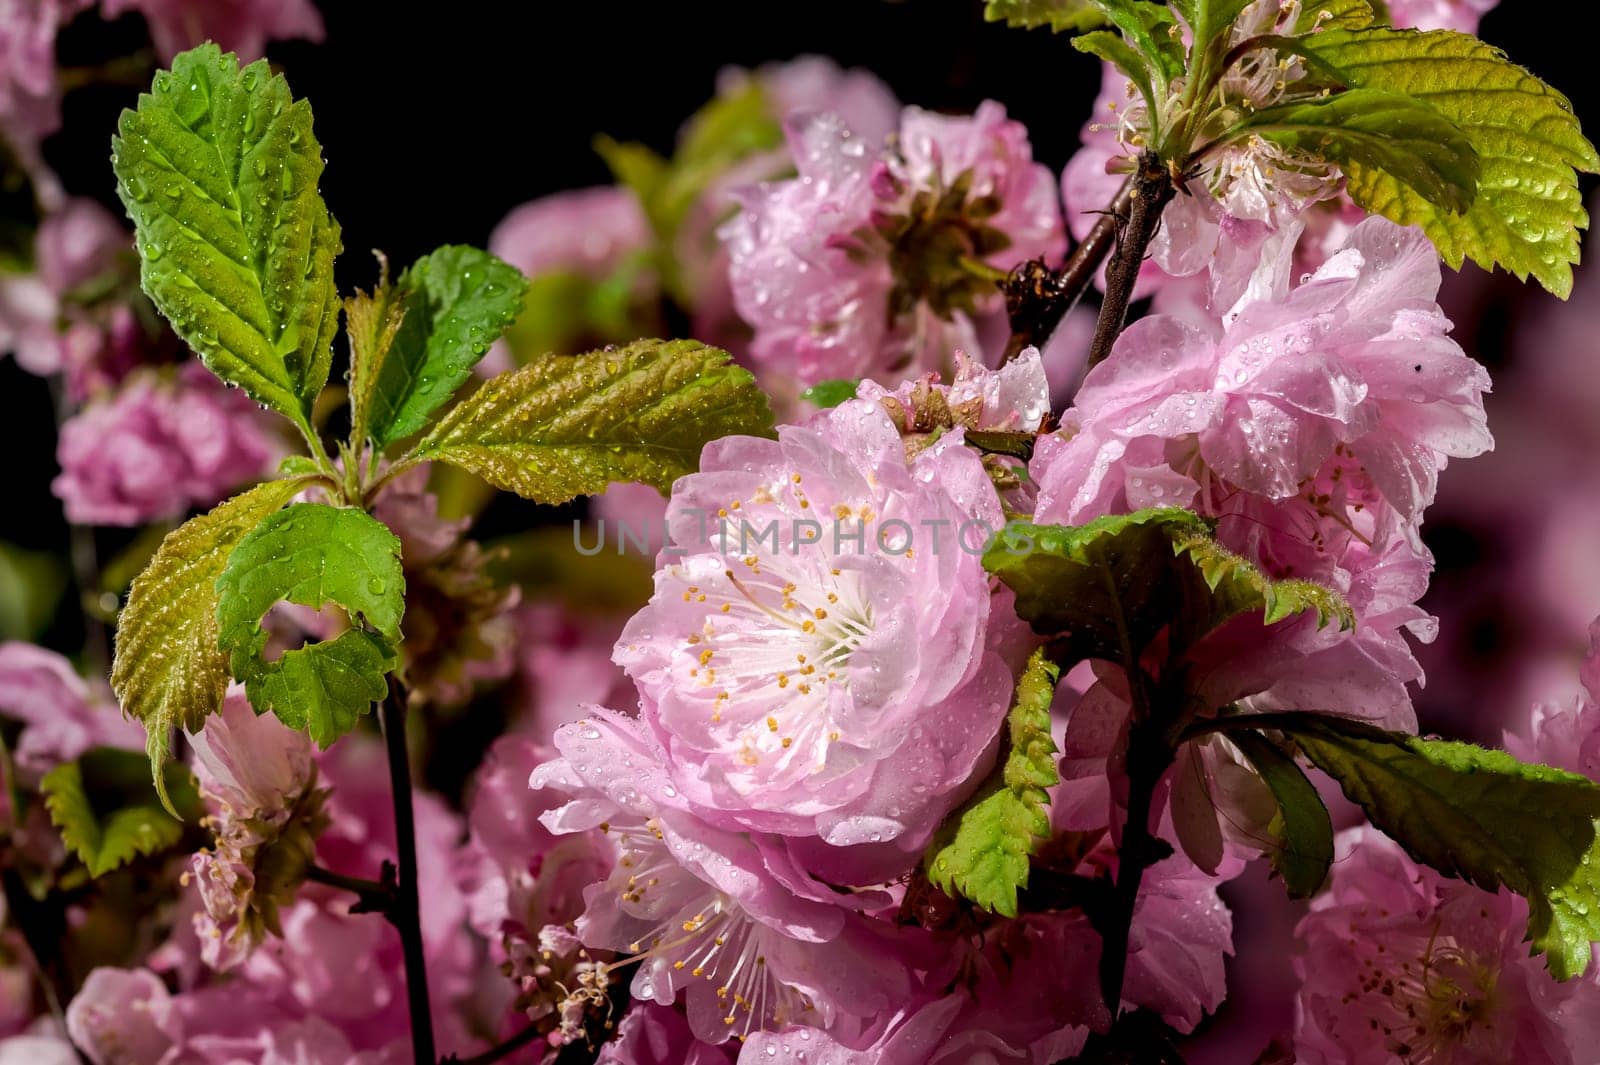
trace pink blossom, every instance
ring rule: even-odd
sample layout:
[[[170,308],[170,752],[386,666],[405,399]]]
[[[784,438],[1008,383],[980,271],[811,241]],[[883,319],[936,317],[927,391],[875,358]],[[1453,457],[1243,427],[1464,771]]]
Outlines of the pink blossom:
[[[625,619],[613,615],[585,616],[566,604],[539,602],[522,605],[515,614],[518,634],[516,643],[515,706],[517,716],[510,727],[518,734],[546,741],[556,728],[580,717],[586,705],[599,704],[635,711],[638,701],[637,693],[620,667],[612,659],[613,649]]]
[[[0,642],[0,714],[23,723],[23,731],[11,750],[14,761],[28,776],[38,778],[62,762],[72,761],[93,747],[106,746],[143,750],[142,727],[123,718],[103,681],[92,685],[77,674],[65,658],[42,647],[22,642]]]
[[[1330,883],[1296,931],[1305,948],[1295,965],[1302,981],[1295,1035],[1296,1059],[1306,1065],[1341,1065],[1350,1061],[1395,1062],[1448,1061],[1468,1065],[1521,1061],[1573,1065],[1592,1060],[1600,1006],[1600,985],[1592,976],[1558,983],[1526,945],[1527,902],[1507,891],[1491,894],[1412,862],[1395,843],[1370,828],[1360,827],[1339,833]]]
[[[598,281],[611,275],[627,256],[647,247],[651,239],[650,227],[633,191],[617,186],[604,186],[556,193],[524,204],[512,210],[492,231],[488,250],[532,278],[551,271],[570,271]]]
[[[215,845],[194,855],[190,867],[205,909],[193,917],[204,962],[219,971],[235,967],[271,933],[281,935],[278,907],[293,901],[313,854],[316,836],[326,824],[310,740],[304,733],[287,728],[271,714],[257,716],[238,687],[228,695],[220,714],[207,720],[204,730],[190,736],[201,795],[206,802]]]
[[[230,392],[197,362],[190,362],[172,379],[152,370],[130,378],[114,398],[93,403],[63,425],[56,455],[63,472],[53,481],[52,490],[65,505],[68,520],[78,524],[133,525],[157,519],[179,517],[191,507],[211,505],[237,487],[270,472],[283,450],[263,414],[241,393]]]
[[[751,82],[757,83],[768,98],[770,113],[780,122],[797,111],[824,112],[837,115],[845,125],[870,144],[881,143],[895,128],[900,116],[900,104],[886,84],[868,70],[840,68],[832,59],[817,55],[802,55],[790,60],[764,64],[752,71],[737,67],[724,68],[717,76],[717,96],[732,97],[745,89]]]
[[[662,751],[637,721],[596,708],[588,719],[559,729],[555,741],[563,757],[534,771],[532,786],[560,793],[568,802],[540,818],[556,834],[601,831],[618,850],[611,877],[585,892],[586,909],[575,925],[579,938],[591,949],[617,951],[641,960],[631,986],[635,1000],[669,1005],[684,991],[690,1026],[696,1037],[710,1043],[793,1022],[825,1026],[841,1016],[870,1017],[910,992],[910,974],[886,933],[847,907],[849,900],[798,874],[779,851],[760,838],[717,828],[695,817],[670,779]]]
[[[1523,761],[1541,763],[1578,773],[1600,782],[1600,618],[1589,626],[1590,647],[1579,673],[1584,694],[1564,704],[1540,703],[1532,707],[1527,737],[1508,733],[1504,736],[1506,749]]]
[[[1007,625],[990,619],[990,586],[979,557],[984,540],[1003,520],[994,490],[979,458],[953,430],[908,463],[900,436],[881,404],[854,399],[808,425],[782,427],[777,441],[732,437],[707,445],[699,472],[677,481],[668,513],[671,538],[651,602],[628,623],[615,656],[639,687],[644,719],[669,750],[672,780],[708,819],[722,825],[820,838],[837,847],[895,841],[908,861],[987,764],[1010,694],[1011,674],[989,643]],[[938,728],[926,724],[937,706]]]
[[[39,141],[55,131],[60,122],[60,93],[55,70],[55,37],[79,12],[92,4],[92,0],[0,0],[0,131],[26,169],[40,172],[37,179],[46,178],[38,152]]]
[[[1052,177],[1034,161],[1025,131],[991,101],[969,118],[948,118],[909,108],[903,113],[894,147],[884,151],[832,114],[795,114],[786,126],[799,177],[747,189],[739,196],[744,210],[723,228],[736,307],[755,332],[749,356],[766,370],[804,383],[947,367],[957,346],[976,351],[973,318],[998,310],[998,291],[968,274],[956,256],[966,255],[1003,270],[1031,257],[1059,257],[1064,243]]]
[[[0,351],[10,351],[23,369],[38,375],[65,373],[69,397],[76,402],[112,386],[152,353],[152,338],[136,316],[133,271],[132,238],[120,222],[93,200],[74,198],[47,212],[34,236],[34,269],[27,273],[0,276]],[[85,305],[82,292],[110,288],[114,294]]]
[[[1391,0],[1389,7],[1392,24],[1398,27],[1412,27],[1425,30],[1445,29],[1475,35],[1482,17],[1499,5],[1499,0]]]
[[[322,20],[311,0],[102,0],[105,15],[113,19],[129,11],[139,11],[149,23],[152,38],[162,59],[168,62],[178,53],[210,40],[215,42],[225,51],[237,52],[242,63],[262,57],[268,40],[303,39],[321,42],[324,32]]]
[[[617,1026],[616,1034],[602,1048],[595,1065],[727,1065],[731,1060],[729,1044],[715,1045],[700,1042],[691,1032],[686,1018],[679,1010],[652,1002],[640,1002],[632,1005]]]
[[[0,1039],[0,1065],[77,1065],[81,1060],[72,1044],[52,1021],[48,1025],[40,1025],[34,1030]]]

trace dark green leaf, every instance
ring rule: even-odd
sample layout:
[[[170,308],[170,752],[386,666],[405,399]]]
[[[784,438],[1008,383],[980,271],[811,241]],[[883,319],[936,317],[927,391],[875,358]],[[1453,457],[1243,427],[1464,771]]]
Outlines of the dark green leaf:
[[[1373,824],[1399,842],[1415,860],[1492,892],[1505,885],[1529,902],[1529,937],[1536,949],[1546,953],[1548,968],[1561,980],[1583,973],[1590,961],[1592,942],[1600,941],[1600,849],[1595,826],[1600,816],[1600,786],[1583,777],[1545,766],[1523,764],[1504,752],[1381,730],[1365,723],[1326,715],[1296,713],[1273,715],[1267,725],[1290,734],[1313,763],[1339,781],[1346,795],[1364,808]]]
[[[353,390],[365,385],[371,389],[367,426],[369,435],[380,447],[413,434],[468,379],[473,367],[516,318],[528,285],[519,271],[487,253],[465,246],[446,246],[420,259],[399,279],[395,298],[403,303],[403,319],[389,343],[375,347],[378,358],[362,362],[352,384]]]
[[[1319,890],[1325,881],[1334,856],[1333,830],[1329,814],[1316,789],[1293,759],[1257,732],[1239,730],[1229,737],[1249,761],[1273,795],[1279,811],[1274,823],[1279,842],[1268,852],[1273,868],[1283,878],[1289,897],[1297,899],[1309,898]]]
[[[386,673],[395,666],[405,588],[398,537],[362,510],[302,503],[273,514],[239,542],[217,582],[218,645],[227,653],[234,676],[244,681],[256,712],[273,712],[290,727],[307,729],[315,743],[325,748],[342,735],[386,692]],[[260,623],[269,609],[281,600],[317,609],[331,603],[343,608],[353,626],[335,639],[286,652],[271,664],[262,658],[268,636]]]

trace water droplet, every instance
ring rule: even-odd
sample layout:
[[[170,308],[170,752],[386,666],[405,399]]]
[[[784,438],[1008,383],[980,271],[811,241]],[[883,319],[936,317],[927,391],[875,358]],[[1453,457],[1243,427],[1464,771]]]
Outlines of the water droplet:
[[[374,577],[369,580],[367,587],[370,593],[374,595],[382,595],[387,587],[385,581],[378,577]]]

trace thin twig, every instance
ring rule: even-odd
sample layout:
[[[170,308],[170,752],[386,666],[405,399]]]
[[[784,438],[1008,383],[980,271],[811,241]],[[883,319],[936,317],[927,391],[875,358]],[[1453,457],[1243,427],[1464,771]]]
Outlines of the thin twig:
[[[1131,177],[1059,271],[1050,272],[1042,260],[1031,260],[1016,267],[1003,285],[1012,332],[1001,361],[1003,366],[1030,346],[1043,347],[1064,318],[1080,300],[1115,243],[1119,219],[1125,215],[1130,205],[1134,182]]]
[[[466,1058],[460,1058],[454,1055],[448,1055],[441,1059],[438,1065],[489,1065],[511,1055],[517,1050],[536,1041],[541,1035],[540,1025],[531,1024],[499,1044],[479,1054]]]
[[[308,867],[306,875],[308,880],[350,892],[358,896],[358,902],[351,909],[351,913],[378,913],[393,921],[397,895],[397,877],[393,863],[385,862],[380,880],[374,880],[344,875],[313,864]]]
[[[417,860],[412,787],[406,739],[406,694],[400,682],[391,676],[387,694],[380,711],[380,725],[384,736],[389,767],[395,824],[398,872],[394,902],[387,916],[399,932],[403,950],[414,1059],[417,1065],[435,1065],[435,1047],[420,921]]]

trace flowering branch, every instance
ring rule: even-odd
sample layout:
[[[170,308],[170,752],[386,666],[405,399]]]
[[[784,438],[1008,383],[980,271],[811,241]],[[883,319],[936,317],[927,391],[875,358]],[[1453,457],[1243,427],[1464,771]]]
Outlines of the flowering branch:
[[[439,1065],[490,1065],[511,1055],[521,1048],[537,1041],[541,1035],[541,1027],[537,1022],[527,1026],[509,1038],[486,1051],[467,1058],[461,1058],[452,1054],[440,1059]]]
[[[1059,271],[1049,271],[1041,259],[1029,260],[1018,265],[1001,286],[1005,295],[1011,334],[1001,360],[1003,366],[1030,346],[1043,347],[1067,314],[1076,306],[1115,243],[1119,220],[1128,211],[1135,185],[1134,179],[1130,178],[1085,238],[1074,250]]]

